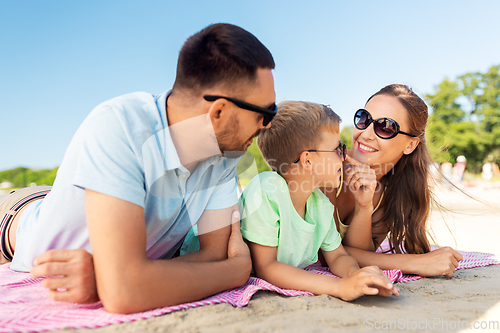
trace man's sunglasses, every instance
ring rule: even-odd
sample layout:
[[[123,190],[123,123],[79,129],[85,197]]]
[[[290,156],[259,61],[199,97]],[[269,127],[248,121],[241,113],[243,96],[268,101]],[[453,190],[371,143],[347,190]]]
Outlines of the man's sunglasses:
[[[333,151],[325,150],[306,150],[304,151],[311,152],[335,152],[341,157],[342,161],[345,161],[346,155],[346,144],[341,142],[340,142],[338,147],[334,150]],[[300,155],[293,163],[298,163],[300,159]]]
[[[411,137],[415,137],[417,136],[401,131],[398,123],[394,120],[390,118],[383,118],[373,119],[369,112],[364,109],[359,109],[354,116],[354,124],[356,128],[360,130],[366,130],[372,122],[374,125],[374,131],[377,136],[382,139],[389,139],[393,138],[399,134],[403,134]]]
[[[207,101],[213,102],[219,99],[225,99],[231,102],[240,108],[248,110],[259,113],[264,115],[263,122],[263,126],[267,126],[272,120],[277,113],[277,106],[275,102],[267,108],[263,108],[256,105],[252,104],[236,99],[228,97],[223,96],[211,95],[206,95],[202,97]]]

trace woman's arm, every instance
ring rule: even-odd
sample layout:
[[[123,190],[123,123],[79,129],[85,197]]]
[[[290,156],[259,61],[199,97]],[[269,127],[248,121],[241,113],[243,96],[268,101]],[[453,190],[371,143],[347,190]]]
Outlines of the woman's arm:
[[[373,252],[351,247],[345,246],[347,253],[355,258],[361,267],[374,265],[384,270],[399,269],[406,274],[415,274],[423,276],[436,276],[443,275],[448,277],[452,277],[455,271],[459,261],[463,258],[461,254],[449,247],[444,247],[434,251],[424,254],[386,254]]]
[[[359,162],[349,156],[345,159],[348,163],[346,167],[346,177],[345,182],[348,189],[354,196],[355,204],[353,216],[349,224],[349,228],[344,236],[343,241],[344,245],[370,251],[375,251],[375,246],[372,239],[372,226],[373,202],[374,192],[377,187],[377,182],[375,172],[367,165]]]

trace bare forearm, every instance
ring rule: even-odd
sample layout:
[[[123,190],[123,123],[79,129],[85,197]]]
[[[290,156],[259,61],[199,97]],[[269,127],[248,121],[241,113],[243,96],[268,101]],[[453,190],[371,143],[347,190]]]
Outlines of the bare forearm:
[[[346,233],[343,239],[343,245],[348,246],[370,251],[375,251],[374,246],[372,238],[372,230],[371,226],[372,220],[372,207],[364,208],[358,208],[358,206],[355,210],[353,219],[350,223]]]
[[[243,285],[248,279],[251,268],[250,260],[239,257],[235,257],[223,261],[207,263],[192,263],[170,260],[149,260],[137,265],[132,264],[121,271],[120,276],[115,277],[112,288],[100,288],[98,283],[99,293],[106,309],[111,312],[124,313],[139,312],[155,308],[179,304],[202,299],[216,293]],[[114,279],[110,276],[108,282]]]
[[[340,294],[339,279],[333,278],[329,276],[321,275],[306,271],[302,269],[276,261],[269,264],[264,268],[260,270],[256,269],[257,276],[279,287],[283,288],[308,291],[315,294],[327,294],[335,296],[339,296]]]
[[[403,273],[410,274],[415,274],[415,271],[412,262],[415,256],[411,254],[386,254],[363,250],[362,249],[346,246],[344,246],[345,250],[353,257],[354,257],[361,267],[370,266],[377,266],[381,269],[385,270],[396,269],[400,269]]]
[[[201,250],[177,257],[170,260],[177,262],[210,262],[219,261],[227,259],[227,251],[224,253],[217,253],[213,251],[206,251]]]
[[[328,264],[331,271],[334,275],[341,277],[347,277],[351,275],[360,268],[358,264],[355,259],[351,256],[347,255],[339,255],[335,260]]]

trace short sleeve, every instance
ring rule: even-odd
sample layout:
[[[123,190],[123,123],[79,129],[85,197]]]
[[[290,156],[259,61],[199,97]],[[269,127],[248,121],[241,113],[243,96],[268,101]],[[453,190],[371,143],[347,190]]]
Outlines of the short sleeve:
[[[144,173],[140,164],[140,159],[131,141],[131,132],[126,129],[112,108],[108,106],[99,106],[92,112],[79,129],[77,133],[80,146],[78,153],[75,174],[73,180],[73,185],[88,189],[128,201],[144,208],[146,194],[144,182]]]
[[[228,208],[238,203],[238,195],[237,191],[238,183],[238,179],[236,173],[236,165],[226,173],[215,187],[211,196],[207,204],[206,209],[211,210]]]
[[[332,218],[330,224],[331,225],[330,229],[323,242],[321,245],[321,249],[325,251],[332,251],[338,248],[341,244],[342,239],[339,232],[337,231],[336,227],[335,222],[332,214]]]
[[[261,183],[260,175],[256,176],[249,184],[243,193],[240,200],[241,224],[241,232],[243,237],[249,241],[266,246],[278,246],[279,228],[279,205],[275,198],[276,194],[262,188]]]

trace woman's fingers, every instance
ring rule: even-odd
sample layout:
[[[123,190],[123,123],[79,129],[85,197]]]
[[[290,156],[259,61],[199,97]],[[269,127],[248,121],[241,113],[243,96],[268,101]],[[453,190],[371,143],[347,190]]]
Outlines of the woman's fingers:
[[[345,161],[346,160],[349,163],[353,165],[362,165],[364,164],[360,162],[355,159],[349,155],[347,153]]]
[[[376,176],[373,170],[368,166],[358,166],[348,165],[346,168],[346,175],[345,180],[346,184],[350,184],[356,177],[360,177],[362,176],[371,178],[376,179]]]

